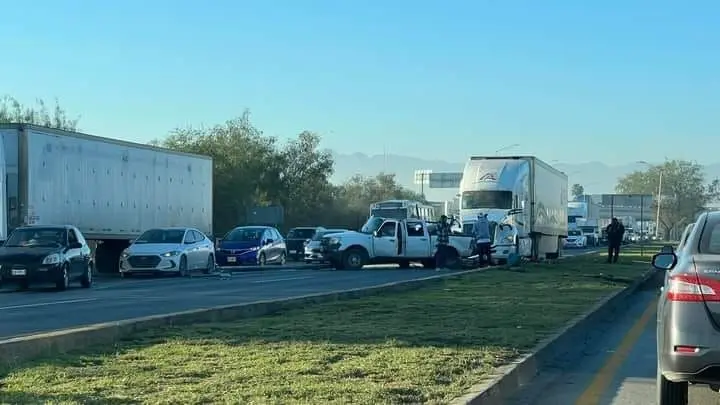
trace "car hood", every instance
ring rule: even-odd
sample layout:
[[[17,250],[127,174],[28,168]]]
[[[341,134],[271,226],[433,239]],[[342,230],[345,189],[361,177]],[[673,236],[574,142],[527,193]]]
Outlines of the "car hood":
[[[51,254],[61,252],[63,248],[51,247],[0,247],[0,261],[31,260],[39,260]]]
[[[219,246],[220,249],[237,250],[249,249],[254,248],[260,247],[260,241],[220,241]]]
[[[336,238],[341,239],[350,237],[354,238],[361,237],[368,238],[366,237],[371,237],[371,235],[355,231],[347,231],[345,232],[335,233],[324,236],[323,239],[329,239]]]
[[[133,254],[161,254],[173,251],[178,251],[182,250],[182,244],[156,243],[141,243],[131,245],[127,250],[128,253]]]

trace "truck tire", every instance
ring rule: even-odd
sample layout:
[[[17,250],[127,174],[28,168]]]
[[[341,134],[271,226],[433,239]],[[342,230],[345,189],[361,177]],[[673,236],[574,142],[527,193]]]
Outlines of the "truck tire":
[[[360,270],[364,265],[368,263],[368,256],[367,252],[362,249],[358,248],[350,248],[343,253],[342,263],[344,268],[352,270]]]

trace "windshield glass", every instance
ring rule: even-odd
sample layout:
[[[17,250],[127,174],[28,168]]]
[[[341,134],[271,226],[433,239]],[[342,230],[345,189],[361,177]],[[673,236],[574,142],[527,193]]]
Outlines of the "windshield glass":
[[[177,244],[182,243],[185,233],[185,229],[152,229],[143,233],[133,244],[153,244],[157,243],[168,244]]]
[[[3,246],[12,247],[58,247],[67,245],[67,241],[66,230],[63,228],[35,228],[27,229],[15,229],[9,237]]]
[[[512,191],[483,190],[485,191],[466,191],[462,193],[462,209],[512,209]]]
[[[316,232],[316,228],[295,228],[290,230],[288,234],[287,239],[312,239]]]
[[[363,226],[360,230],[361,233],[372,234],[373,232],[378,230],[380,226],[384,223],[385,219],[381,217],[371,216]]]
[[[392,219],[399,219],[397,220],[407,219],[410,217],[407,208],[382,208],[378,209],[371,209],[371,215],[374,216]]]
[[[571,230],[569,231],[568,232],[568,236],[579,236],[581,235],[581,231],[577,230]]]
[[[223,239],[223,241],[236,242],[251,242],[260,241],[265,230],[264,228],[241,227],[243,228],[237,228],[229,232]]]
[[[346,232],[348,230],[340,229],[334,229],[332,230],[326,230],[321,232],[317,232],[313,238],[311,239],[316,241],[321,240],[322,237],[330,234]]]

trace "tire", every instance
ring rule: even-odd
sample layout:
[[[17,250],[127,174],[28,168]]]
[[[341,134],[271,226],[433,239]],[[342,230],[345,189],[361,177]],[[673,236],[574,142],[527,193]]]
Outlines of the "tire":
[[[279,266],[283,266],[285,265],[287,261],[287,257],[285,252],[282,252],[280,258],[277,263]]]
[[[688,394],[689,388],[687,382],[672,382],[666,379],[658,368],[656,380],[657,404],[660,405],[687,405],[689,396]]]
[[[367,257],[367,253],[361,249],[357,248],[351,248],[344,252],[342,260],[342,264],[344,268],[351,270],[360,270],[368,261]]]
[[[62,265],[60,277],[56,282],[56,288],[58,291],[62,291],[66,290],[69,286],[69,271],[67,263]]]
[[[263,267],[265,267],[267,263],[266,261],[266,257],[264,253],[261,253],[258,258],[258,266]]]
[[[182,277],[186,277],[189,273],[187,267],[187,260],[186,256],[182,256],[180,260],[180,262],[178,270],[178,276]]]
[[[94,267],[92,262],[88,262],[85,274],[83,276],[81,279],[81,287],[84,288],[89,288],[92,286],[93,282],[93,275]]]
[[[211,253],[208,257],[208,258],[206,266],[203,270],[203,274],[210,274],[215,271],[215,261],[214,257]]]

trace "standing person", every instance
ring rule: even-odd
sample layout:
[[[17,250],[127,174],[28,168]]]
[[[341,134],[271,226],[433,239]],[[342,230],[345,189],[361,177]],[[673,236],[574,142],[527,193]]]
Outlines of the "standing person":
[[[441,270],[445,268],[447,259],[447,246],[449,243],[450,229],[450,225],[448,221],[448,217],[445,215],[441,215],[439,224],[437,232],[437,252],[435,256],[436,262],[436,269]]]
[[[479,256],[481,266],[485,265],[485,259],[488,265],[492,265],[491,258],[491,243],[489,222],[486,214],[480,213],[477,218],[477,221],[473,227],[473,231],[476,241],[477,252]]]
[[[625,230],[623,224],[619,222],[617,218],[612,218],[611,223],[607,226],[606,230],[608,241],[608,256],[607,263],[616,263],[618,259],[620,248],[623,238]]]

